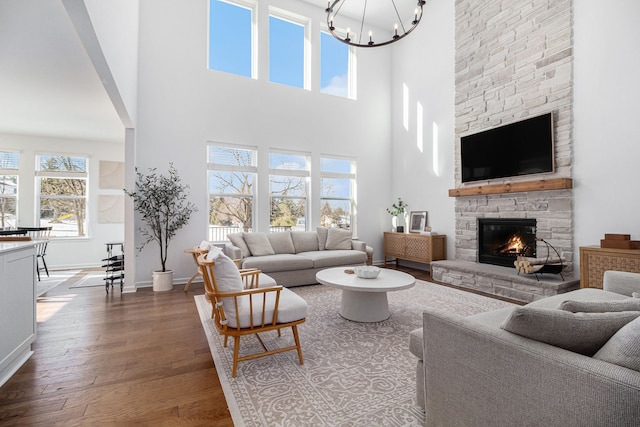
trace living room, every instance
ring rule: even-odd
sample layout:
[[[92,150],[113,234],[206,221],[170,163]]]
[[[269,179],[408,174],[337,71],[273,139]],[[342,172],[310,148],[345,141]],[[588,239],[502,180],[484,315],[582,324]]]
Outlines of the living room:
[[[193,273],[193,261],[181,252],[203,239],[207,231],[206,143],[218,142],[257,147],[258,155],[265,157],[271,148],[309,153],[316,163],[323,153],[358,159],[357,237],[374,247],[374,263],[382,260],[383,232],[391,229],[386,208],[400,196],[412,210],[426,210],[431,229],[447,236],[448,259],[457,259],[464,252],[457,242],[462,201],[449,195],[449,190],[461,186],[457,170],[459,137],[474,129],[479,130],[547,111],[559,112],[567,128],[557,140],[562,142],[556,172],[539,178],[572,177],[570,223],[561,225],[571,236],[565,254],[571,257],[574,272],[579,271],[578,247],[597,244],[605,233],[627,233],[640,239],[640,227],[635,214],[640,206],[633,173],[640,149],[633,141],[636,107],[633,102],[640,92],[635,74],[640,58],[635,46],[640,6],[631,0],[616,3],[615,7],[591,0],[533,2],[535,6],[560,8],[561,14],[531,17],[532,2],[451,2],[436,0],[427,2],[422,23],[411,36],[387,48],[357,49],[357,100],[320,94],[313,71],[309,90],[270,84],[266,78],[267,64],[259,55],[257,80],[206,70],[207,32],[207,2],[144,1],[117,1],[104,5],[96,1],[62,2],[69,11],[85,5],[114,84],[107,89],[116,92],[121,102],[114,107],[123,123],[121,139],[108,142],[93,159],[125,162],[125,187],[132,187],[135,167],[165,169],[171,161],[190,188],[191,199],[200,209],[173,242],[169,257],[178,282],[187,280]],[[478,105],[467,106],[460,90],[461,84],[472,86],[474,77],[462,75],[463,61],[482,46],[460,47],[462,20],[476,19],[491,27],[499,46],[523,35],[544,45],[549,35],[535,33],[552,21],[561,28],[564,68],[553,72],[566,78],[558,87],[565,100],[560,109],[555,94],[530,92],[505,108],[505,99],[485,97]],[[94,235],[78,249],[71,243],[59,244],[60,252],[50,252],[55,268],[93,264],[104,251],[104,242],[115,235],[107,229],[102,236]],[[158,266],[154,249],[139,253],[127,251],[127,293],[150,285],[150,272]],[[0,128],[0,149],[41,152],[65,138],[11,133]],[[258,8],[279,7],[312,19],[311,46],[319,39],[319,24],[325,20],[324,4],[313,5],[305,1],[260,1]],[[527,73],[503,71],[512,58],[507,50],[481,80],[503,88],[516,88],[528,79]],[[124,225],[116,232],[132,250],[139,241],[132,205],[125,204]],[[255,230],[266,230],[269,224],[268,193],[258,193]],[[515,51],[516,58],[530,64],[557,53],[540,48],[530,57]],[[478,123],[468,127],[463,120],[463,110],[478,108]],[[502,32],[502,17],[518,21],[518,30]],[[266,36],[258,39],[258,51],[267,49]],[[140,20],[121,22],[121,11]],[[318,218],[311,215],[310,227],[318,226]],[[93,63],[102,79],[106,70]],[[72,152],[84,149],[68,146],[61,149]],[[257,166],[266,174],[267,166],[265,161]],[[79,31],[81,40],[87,44],[86,33]]]

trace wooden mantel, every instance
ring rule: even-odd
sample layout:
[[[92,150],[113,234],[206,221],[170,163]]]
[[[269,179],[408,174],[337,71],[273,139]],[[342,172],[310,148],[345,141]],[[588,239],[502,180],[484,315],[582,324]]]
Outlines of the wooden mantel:
[[[495,194],[503,194],[521,192],[556,190],[571,189],[573,186],[571,178],[555,178],[557,179],[538,180],[500,184],[492,184],[457,188],[449,190],[449,197],[455,197]]]

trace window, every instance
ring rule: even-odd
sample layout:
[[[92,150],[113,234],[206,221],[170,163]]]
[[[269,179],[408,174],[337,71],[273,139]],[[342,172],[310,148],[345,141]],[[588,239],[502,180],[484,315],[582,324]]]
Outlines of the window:
[[[275,16],[272,14],[269,18],[269,78],[270,82],[278,83],[301,88],[306,87],[305,82],[305,46],[306,42],[305,31],[305,24],[301,21],[295,22],[288,16]]]
[[[350,50],[349,46],[341,42],[330,34],[325,32],[321,32],[321,49],[320,92],[343,97],[350,97],[350,81],[349,64]]]
[[[0,152],[0,228],[15,228],[17,225],[17,204],[18,182],[19,158],[19,154],[10,152]]]
[[[290,229],[297,230],[305,230],[308,223],[306,219],[308,194],[308,182],[310,178],[309,155],[304,153],[277,152],[273,151],[269,153],[270,158],[269,162],[270,172],[269,181],[271,214],[270,219],[271,231]]]
[[[353,230],[352,225],[355,214],[355,193],[356,165],[355,160],[333,157],[323,156],[321,159],[321,193],[320,222],[321,226],[330,227],[336,227],[349,230]]]
[[[255,148],[212,144],[208,144],[208,180],[209,202],[209,241],[223,241],[227,240],[227,234],[253,230],[253,218],[255,195],[255,186],[257,170],[257,152]]]
[[[227,72],[248,77],[254,77],[253,52],[253,18],[255,5],[246,2],[242,5],[221,0],[210,0],[209,17],[209,40],[208,65],[209,69]]]
[[[51,236],[62,237],[79,237],[86,236],[87,182],[87,159],[83,157],[77,157],[61,155],[38,155],[37,160],[36,182],[39,189],[39,220],[40,226],[52,226]]]

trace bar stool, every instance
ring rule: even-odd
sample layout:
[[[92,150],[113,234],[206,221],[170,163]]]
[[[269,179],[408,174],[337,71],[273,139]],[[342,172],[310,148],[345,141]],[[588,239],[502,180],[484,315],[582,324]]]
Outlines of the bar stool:
[[[38,241],[35,245],[36,253],[36,270],[38,279],[40,282],[40,270],[44,268],[48,278],[49,276],[48,269],[45,258],[49,238],[52,227],[18,227],[18,231],[23,231],[30,236],[33,240]],[[41,260],[43,267],[40,267],[40,260]]]

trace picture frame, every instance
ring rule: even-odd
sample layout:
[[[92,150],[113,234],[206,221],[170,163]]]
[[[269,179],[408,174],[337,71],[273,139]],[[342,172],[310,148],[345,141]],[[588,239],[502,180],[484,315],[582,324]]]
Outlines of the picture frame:
[[[409,230],[410,232],[417,233],[424,231],[427,226],[427,211],[411,211],[410,215]]]

